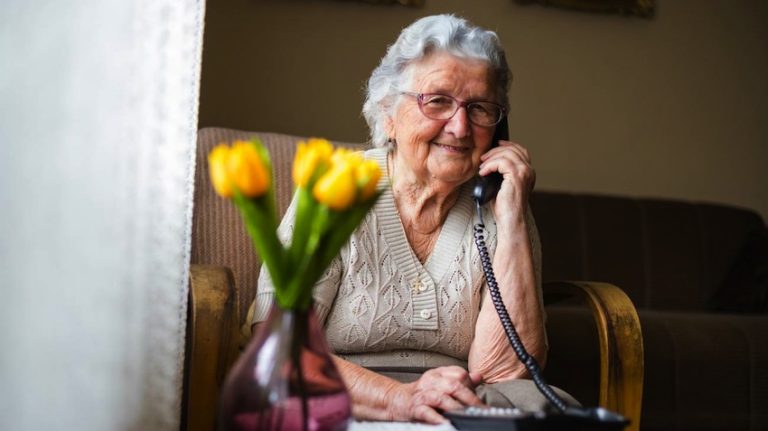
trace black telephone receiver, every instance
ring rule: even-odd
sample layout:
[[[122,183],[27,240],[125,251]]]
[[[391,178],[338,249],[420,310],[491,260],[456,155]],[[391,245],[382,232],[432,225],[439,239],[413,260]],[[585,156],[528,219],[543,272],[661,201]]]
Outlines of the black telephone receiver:
[[[494,172],[485,176],[478,176],[477,181],[473,190],[473,197],[480,205],[484,205],[496,196],[501,186],[503,178],[499,172]],[[497,126],[492,139],[491,147],[497,147],[500,140],[509,140],[509,134],[508,119],[505,116]]]

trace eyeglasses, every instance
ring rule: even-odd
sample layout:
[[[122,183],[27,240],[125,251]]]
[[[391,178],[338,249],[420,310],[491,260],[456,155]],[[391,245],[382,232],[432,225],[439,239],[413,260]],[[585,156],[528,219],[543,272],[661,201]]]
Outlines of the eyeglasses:
[[[500,105],[492,102],[482,101],[472,101],[474,102],[461,101],[451,96],[441,94],[425,93],[403,92],[401,94],[408,95],[416,98],[421,112],[425,117],[435,120],[447,120],[453,117],[460,107],[465,107],[469,118],[470,122],[478,126],[485,127],[490,127],[499,123],[503,117],[504,113],[504,108]]]

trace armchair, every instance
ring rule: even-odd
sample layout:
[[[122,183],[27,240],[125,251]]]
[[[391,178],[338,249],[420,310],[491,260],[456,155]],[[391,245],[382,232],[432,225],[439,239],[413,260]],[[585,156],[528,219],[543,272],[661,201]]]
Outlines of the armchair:
[[[215,413],[219,390],[229,368],[236,358],[241,345],[247,341],[248,331],[241,330],[249,306],[255,295],[258,273],[260,264],[244,231],[243,224],[233,205],[215,196],[207,174],[207,153],[219,142],[259,136],[271,153],[275,178],[275,193],[279,212],[283,213],[289,204],[292,192],[291,165],[298,137],[272,133],[259,133],[217,128],[206,128],[199,131],[195,184],[188,329],[182,428],[189,430],[210,430],[215,428]],[[596,324],[599,353],[599,375],[593,386],[599,394],[599,405],[624,415],[632,421],[629,429],[639,429],[643,381],[643,345],[639,319],[631,301],[618,287],[604,283],[574,282],[545,283],[545,301],[549,303],[572,297],[587,304]],[[570,365],[567,360],[558,364],[567,373]],[[359,144],[334,143],[354,148],[365,148]],[[567,359],[568,354],[558,355]]]

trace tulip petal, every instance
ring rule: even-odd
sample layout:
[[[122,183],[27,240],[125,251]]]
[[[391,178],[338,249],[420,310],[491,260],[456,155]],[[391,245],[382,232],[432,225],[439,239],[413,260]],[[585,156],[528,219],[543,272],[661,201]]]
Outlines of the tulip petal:
[[[227,145],[221,144],[215,147],[208,155],[209,171],[209,175],[213,186],[216,193],[225,198],[231,198],[233,195],[232,185],[227,170],[227,161],[229,157],[230,148]]]
[[[335,165],[325,174],[318,180],[313,189],[313,196],[321,203],[336,211],[342,211],[348,208],[354,202],[357,192],[353,170],[350,164],[340,163]]]
[[[253,143],[242,141],[236,141],[231,148],[227,164],[227,169],[232,182],[234,185],[244,196],[252,198],[264,195],[267,191],[270,185],[270,180],[266,166]]]

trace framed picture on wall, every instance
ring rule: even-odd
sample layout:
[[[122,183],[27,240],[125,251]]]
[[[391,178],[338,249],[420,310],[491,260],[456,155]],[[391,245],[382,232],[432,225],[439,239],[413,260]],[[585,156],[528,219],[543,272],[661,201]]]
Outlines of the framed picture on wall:
[[[357,0],[364,3],[379,4],[399,4],[404,6],[417,7],[422,7],[425,0]]]
[[[655,0],[514,0],[518,3],[523,4],[537,4],[589,12],[616,13],[640,16],[640,17],[649,18],[653,17],[655,6]]]

